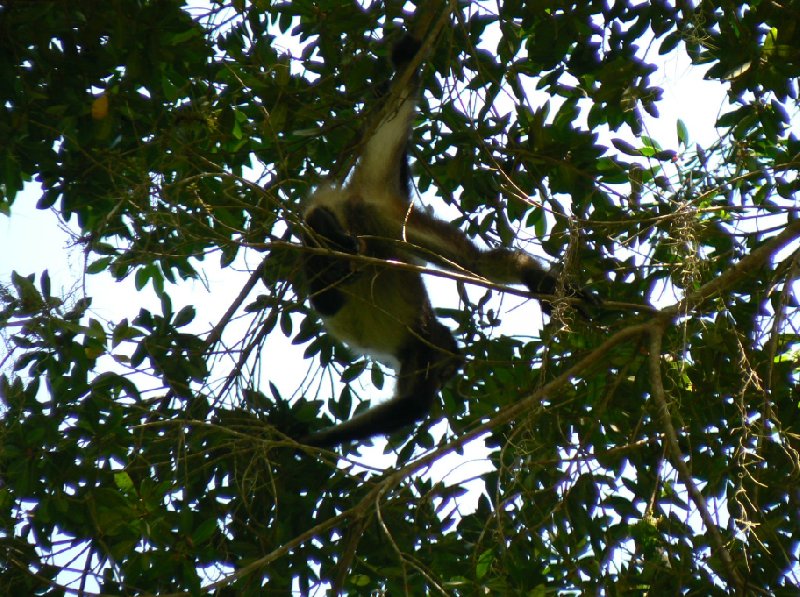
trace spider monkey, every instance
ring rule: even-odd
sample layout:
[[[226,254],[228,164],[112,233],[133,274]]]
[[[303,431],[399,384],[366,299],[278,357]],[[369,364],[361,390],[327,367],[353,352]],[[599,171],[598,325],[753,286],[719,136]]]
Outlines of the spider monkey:
[[[454,226],[415,207],[411,201],[407,148],[420,78],[416,72],[410,78],[402,76],[420,48],[420,41],[407,34],[394,46],[391,57],[396,74],[388,94],[393,103],[362,144],[352,176],[346,184],[328,184],[316,190],[308,199],[303,209],[303,242],[306,246],[406,263],[430,262],[452,271],[467,271],[497,283],[522,283],[531,293],[553,295],[558,280],[527,253],[501,248],[482,250]],[[451,331],[436,318],[420,273],[390,266],[378,266],[318,252],[305,255],[303,264],[312,307],[318,312],[331,335],[351,346],[389,363],[399,370],[394,397],[340,424],[303,437],[299,442],[325,448],[392,432],[425,418],[443,385],[455,376],[464,361]],[[590,294],[570,288],[572,295],[593,302]],[[402,80],[408,81],[404,88],[399,87]]]

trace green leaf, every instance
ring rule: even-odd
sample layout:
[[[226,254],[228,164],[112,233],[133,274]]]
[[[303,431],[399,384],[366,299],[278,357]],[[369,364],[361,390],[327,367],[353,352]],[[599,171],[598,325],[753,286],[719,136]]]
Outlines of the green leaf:
[[[96,260],[90,263],[86,268],[86,272],[89,274],[96,274],[107,270],[109,265],[113,262],[113,257],[107,256]]]
[[[199,545],[208,541],[216,532],[218,528],[218,523],[216,518],[209,518],[202,523],[196,528],[194,530],[191,535],[192,541],[195,545]]]
[[[677,122],[677,133],[679,145],[684,147],[688,147],[690,140],[688,130],[683,120],[679,119]]]
[[[187,305],[178,312],[173,319],[172,324],[177,328],[182,327],[193,321],[196,315],[196,311],[194,307],[195,306]]]
[[[636,148],[625,140],[617,138],[610,140],[616,149],[627,155],[634,156],[641,156],[642,154],[641,150]]]
[[[348,383],[352,381],[361,375],[365,369],[367,365],[367,361],[362,359],[346,368],[343,372],[341,376],[341,381],[344,383]]]
[[[117,487],[124,493],[129,493],[133,492],[134,488],[134,484],[129,474],[123,471],[114,474],[114,481]]]

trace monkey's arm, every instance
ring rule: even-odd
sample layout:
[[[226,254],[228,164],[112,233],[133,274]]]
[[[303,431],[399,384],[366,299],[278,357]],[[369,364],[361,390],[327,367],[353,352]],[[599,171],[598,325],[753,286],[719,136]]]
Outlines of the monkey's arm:
[[[351,274],[350,263],[344,259],[323,255],[311,254],[304,256],[304,267],[307,276],[312,306],[322,315],[333,315],[344,305],[345,296],[336,286]],[[358,240],[344,230],[331,210],[324,206],[311,209],[305,216],[306,230],[303,234],[303,243],[307,246],[329,248],[338,251],[354,254],[358,253]]]
[[[463,270],[476,274],[493,282],[503,284],[524,284],[531,293],[551,295],[555,294],[558,287],[558,278],[542,266],[538,260],[523,251],[503,248],[484,250],[480,248],[462,232],[451,224],[428,214],[412,206],[400,226],[400,237],[414,247],[413,252],[417,257],[454,271]],[[589,304],[597,304],[598,300],[594,295],[582,289],[567,285],[565,289],[568,296],[574,296]]]

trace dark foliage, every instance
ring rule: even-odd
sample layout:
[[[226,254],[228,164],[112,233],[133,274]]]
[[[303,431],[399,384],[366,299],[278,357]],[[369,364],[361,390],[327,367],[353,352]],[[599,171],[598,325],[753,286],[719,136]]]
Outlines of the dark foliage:
[[[432,421],[389,439],[397,464],[384,471],[351,466],[328,453],[300,450],[280,432],[323,425],[322,404],[337,418],[349,418],[360,380],[382,386],[384,372],[331,343],[306,305],[298,274],[298,203],[324,175],[344,176],[366,110],[387,73],[388,36],[396,35],[405,3],[392,1],[362,9],[350,2],[214,2],[204,9],[168,2],[117,0],[108,3],[11,1],[0,4],[0,213],[7,215],[26,184],[40,184],[39,209],[54,208],[76,232],[89,275],[134,278],[138,290],[154,290],[160,304],[131,303],[106,322],[91,311],[91,298],[55,297],[47,273],[11,276],[0,290],[0,322],[7,343],[0,365],[0,594],[200,594],[285,595],[332,588],[357,594],[537,594],[543,592],[630,594],[796,594],[800,502],[798,317],[800,142],[796,138],[800,12],[781,2],[502,2],[499,15],[462,3],[452,15],[432,18],[422,83],[425,93],[413,139],[416,189],[448,206],[461,229],[493,246],[535,239],[565,271],[609,300],[590,323],[560,304],[538,336],[530,302],[529,327],[504,336],[494,329],[506,317],[482,286],[460,283],[461,308],[438,313],[455,330],[467,356],[463,381],[446,388],[434,411],[451,425],[445,437],[430,432]],[[686,126],[677,122],[677,145],[665,148],[643,132],[661,104],[659,55],[688,57],[729,90],[715,144],[692,144]],[[213,268],[234,276],[243,290],[213,325],[203,327],[202,304],[177,305],[176,290]],[[427,467],[487,430],[485,460],[475,474],[476,508],[464,508],[465,483],[427,474]],[[312,373],[321,369],[341,380],[339,396],[316,373],[294,384],[303,398],[283,396],[273,384],[288,366],[267,347],[282,335],[304,345]]]

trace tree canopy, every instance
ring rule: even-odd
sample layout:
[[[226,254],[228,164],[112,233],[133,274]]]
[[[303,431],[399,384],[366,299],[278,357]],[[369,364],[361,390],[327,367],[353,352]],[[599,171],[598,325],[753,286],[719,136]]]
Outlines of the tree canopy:
[[[418,18],[405,2],[174,2],[122,0],[107,3],[13,1],[0,4],[0,215],[37,188],[39,210],[54,209],[71,228],[88,276],[128,280],[159,299],[153,307],[134,297],[109,319],[93,311],[91,295],[58,296],[47,272],[18,271],[0,285],[0,322],[6,344],[0,362],[0,588],[2,594],[407,594],[684,593],[795,594],[800,586],[800,344],[798,328],[800,142],[797,137],[800,11],[780,1],[425,3],[433,15],[423,41],[422,94],[411,145],[414,187],[420,198],[482,244],[519,246],[557,263],[567,279],[586,285],[605,301],[585,319],[563,300],[539,326],[533,300],[505,309],[513,290],[444,275],[455,304],[437,304],[439,316],[454,330],[468,359],[460,379],[446,388],[428,421],[388,439],[391,467],[370,466],[369,446],[344,446],[337,452],[301,448],[286,433],[345,419],[391,383],[391,372],[331,340],[308,305],[300,269],[299,205],[320,180],[346,176],[363,122],[387,76],[390,41]],[[728,91],[713,143],[698,143],[681,120],[670,139],[656,139],[647,130],[663,103],[664,65],[682,55]],[[207,277],[211,268],[236,289],[211,325],[202,313],[209,296],[184,300],[178,290]],[[447,455],[468,464],[464,449],[484,443],[482,464],[470,480],[429,473]],[[303,348],[306,361],[289,365],[269,344],[284,337]]]

